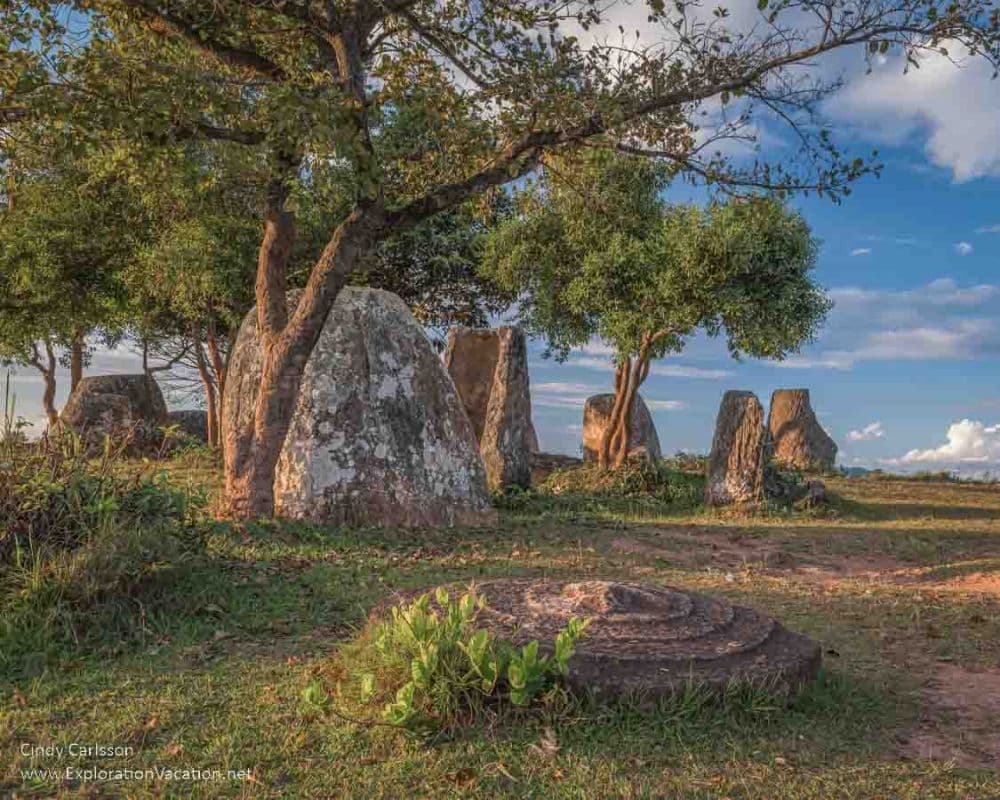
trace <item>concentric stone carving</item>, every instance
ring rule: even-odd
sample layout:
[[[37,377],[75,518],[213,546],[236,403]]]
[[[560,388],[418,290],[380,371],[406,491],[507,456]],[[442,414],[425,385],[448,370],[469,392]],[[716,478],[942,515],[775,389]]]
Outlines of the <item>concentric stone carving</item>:
[[[759,681],[779,692],[792,693],[816,675],[822,658],[818,643],[786,629],[779,622],[750,608],[732,605],[718,598],[670,587],[596,580],[568,581],[505,579],[475,584],[475,590],[487,600],[478,622],[499,638],[522,644],[537,639],[543,650],[572,617],[592,619],[585,638],[579,642],[566,679],[571,688],[605,699],[632,697],[648,700],[671,695],[692,683],[719,691],[734,681]],[[375,613],[382,613],[390,604],[384,604]]]

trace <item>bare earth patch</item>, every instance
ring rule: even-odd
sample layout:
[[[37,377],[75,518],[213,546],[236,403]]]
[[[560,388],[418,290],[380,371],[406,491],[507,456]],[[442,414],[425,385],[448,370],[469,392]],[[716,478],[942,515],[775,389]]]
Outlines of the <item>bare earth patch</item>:
[[[736,530],[722,533],[708,529],[679,526],[659,528],[652,535],[615,537],[609,547],[620,554],[659,559],[682,568],[738,569],[749,564],[761,565],[769,574],[823,586],[834,586],[846,581],[890,584],[925,590],[985,595],[1000,597],[1000,563],[993,559],[978,563],[968,562],[949,565],[917,566],[903,562],[890,554],[875,551],[861,554],[817,554],[799,551],[792,553],[783,548],[781,542],[745,535]],[[649,565],[635,568],[639,574],[653,572]]]
[[[997,725],[1000,718],[1000,669],[972,672],[952,664],[940,664],[927,690],[927,705],[921,719],[902,748],[902,754],[909,758],[954,762],[956,766],[971,768],[1000,769],[1000,730]]]

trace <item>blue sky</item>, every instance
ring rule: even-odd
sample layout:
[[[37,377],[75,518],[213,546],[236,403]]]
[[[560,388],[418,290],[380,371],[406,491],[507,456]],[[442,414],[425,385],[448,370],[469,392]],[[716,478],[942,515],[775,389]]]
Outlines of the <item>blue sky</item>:
[[[966,418],[988,428],[1000,422],[1000,386],[996,380],[1000,345],[1000,178],[986,175],[957,182],[952,168],[930,164],[925,148],[927,130],[920,130],[898,146],[882,147],[883,177],[863,179],[842,206],[811,198],[796,202],[822,243],[816,276],[836,303],[818,340],[785,362],[733,361],[720,343],[696,338],[682,354],[659,362],[660,371],[679,374],[652,374],[641,392],[658,407],[652,411],[665,452],[708,449],[719,400],[726,388],[750,389],[766,404],[773,389],[798,386],[810,388],[815,410],[840,447],[840,463],[901,469],[939,466],[987,469],[979,459],[1000,463],[1000,435],[980,434],[987,444],[928,455],[910,455],[946,444],[949,426]],[[610,386],[610,371],[544,361],[537,352],[532,358],[535,411],[543,447],[573,453],[578,447],[581,410],[560,405]]]
[[[841,464],[906,470],[944,468],[975,472],[1000,466],[1000,387],[997,380],[1000,351],[1000,102],[1000,82],[990,80],[987,68],[970,63],[959,69],[943,58],[929,57],[915,73],[904,77],[898,60],[882,58],[867,75],[858,59],[817,66],[845,76],[845,87],[823,109],[849,152],[863,155],[878,146],[884,169],[881,178],[863,178],[842,205],[808,198],[795,201],[822,243],[817,276],[836,304],[818,340],[784,363],[733,362],[719,343],[695,338],[682,354],[657,362],[642,392],[652,410],[664,451],[708,451],[719,400],[727,388],[750,389],[766,404],[774,388],[808,387],[821,422],[839,443]],[[598,343],[561,364],[542,359],[540,342],[531,345],[533,412],[543,450],[578,454],[583,401],[588,395],[611,389],[611,364]],[[19,412],[30,419],[39,419],[41,386],[30,369],[19,369],[15,378]],[[126,352],[98,352],[89,373],[138,371],[138,357]],[[780,131],[761,121],[766,157],[781,158],[786,144]],[[66,375],[60,374],[59,403],[65,398]]]
[[[820,420],[840,446],[840,464],[907,471],[940,467],[974,474],[1000,466],[1000,275],[1000,85],[985,66],[968,61],[957,67],[942,57],[921,58],[922,68],[904,76],[898,59],[879,59],[870,75],[845,58],[826,68],[843,76],[846,84],[823,108],[841,143],[858,155],[879,148],[882,176],[862,179],[842,205],[803,197],[795,201],[821,242],[817,277],[836,303],[817,341],[785,362],[733,362],[720,343],[695,338],[681,355],[660,361],[641,393],[649,401],[664,451],[708,451],[720,396],[729,388],[752,389],[766,405],[776,388],[808,387]],[[543,449],[578,453],[583,399],[592,392],[610,390],[611,372],[589,352],[562,366],[542,360],[536,347],[532,359],[534,411]],[[786,148],[781,131],[762,125],[765,155],[775,158]]]

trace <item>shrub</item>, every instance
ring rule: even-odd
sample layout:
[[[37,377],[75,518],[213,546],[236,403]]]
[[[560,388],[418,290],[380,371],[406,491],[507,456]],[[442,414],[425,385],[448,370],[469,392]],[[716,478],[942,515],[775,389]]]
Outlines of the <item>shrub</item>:
[[[672,468],[661,462],[651,462],[645,459],[630,459],[621,467],[614,469],[602,469],[594,463],[553,471],[538,489],[539,493],[555,495],[589,495],[601,497],[640,498],[653,499],[661,503],[692,509],[701,503],[704,486],[704,476]]]
[[[691,453],[683,451],[679,451],[672,457],[664,460],[664,464],[669,467],[681,471],[702,474],[706,474],[708,463],[708,456],[703,454]]]
[[[70,439],[62,436],[58,442],[44,440],[38,444],[24,446],[0,467],[0,566],[29,566],[25,559],[44,557],[52,551],[75,549],[96,533],[108,527],[140,526],[168,522],[182,522],[188,519],[193,508],[191,498],[185,493],[171,488],[164,473],[146,470],[132,463],[126,471],[111,454],[93,461],[86,458]]]
[[[557,687],[587,623],[582,620],[572,619],[543,653],[537,640],[518,647],[493,637],[488,630],[476,628],[476,616],[485,606],[485,600],[471,591],[453,599],[445,589],[438,589],[433,599],[426,594],[409,603],[393,608],[389,617],[375,624],[344,656],[360,676],[353,695],[369,715],[373,710],[387,723],[411,730],[430,731],[450,728],[475,715],[487,705],[531,706],[540,702]],[[316,706],[316,687],[306,689]]]

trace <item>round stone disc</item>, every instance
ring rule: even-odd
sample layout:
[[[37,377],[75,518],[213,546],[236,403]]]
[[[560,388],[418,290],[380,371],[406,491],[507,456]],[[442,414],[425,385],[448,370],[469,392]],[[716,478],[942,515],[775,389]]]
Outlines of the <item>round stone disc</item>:
[[[756,682],[779,693],[790,694],[815,677],[822,658],[818,643],[784,628],[778,622],[747,607],[730,605],[724,600],[671,587],[597,580],[568,581],[517,579],[497,579],[474,584],[475,591],[486,599],[486,607],[480,612],[476,623],[497,637],[520,645],[536,639],[542,650],[550,649],[555,636],[573,617],[592,620],[570,663],[567,682],[571,688],[606,699],[630,697],[646,700],[672,695],[692,684],[718,691],[735,682]],[[381,616],[390,605],[421,593],[409,593],[380,605],[372,615]],[[466,586],[447,586],[452,595],[466,591]]]

